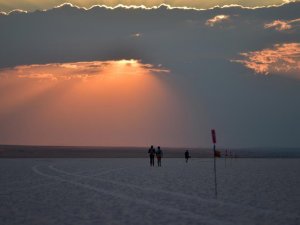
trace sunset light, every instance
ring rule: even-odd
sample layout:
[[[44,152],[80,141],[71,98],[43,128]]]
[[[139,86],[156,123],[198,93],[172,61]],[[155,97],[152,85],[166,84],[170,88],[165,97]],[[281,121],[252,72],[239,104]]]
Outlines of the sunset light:
[[[2,127],[7,127],[7,135],[11,132],[15,132],[18,140],[23,143],[44,143],[88,145],[120,145],[124,143],[128,145],[148,143],[153,139],[158,139],[155,131],[164,120],[164,128],[168,132],[171,124],[180,119],[176,112],[180,111],[178,104],[175,104],[175,95],[171,94],[162,78],[168,74],[170,70],[160,68],[131,59],[132,60],[79,62],[46,64],[25,65],[2,69],[0,75],[2,95],[0,97],[0,115]],[[140,137],[136,141],[136,136]],[[172,111],[173,115],[169,116]]]

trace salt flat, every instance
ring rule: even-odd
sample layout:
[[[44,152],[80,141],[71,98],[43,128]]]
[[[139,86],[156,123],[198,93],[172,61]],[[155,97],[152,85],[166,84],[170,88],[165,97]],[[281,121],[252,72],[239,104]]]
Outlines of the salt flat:
[[[28,225],[41,224],[45,225],[80,224],[206,224],[249,224],[296,225],[300,224],[300,159],[227,159],[226,168],[224,159],[217,159],[218,199],[214,195],[213,159],[192,159],[187,165],[183,159],[168,158],[162,160],[162,167],[150,167],[147,158],[128,158],[118,159],[102,158],[100,159],[0,159],[0,224],[6,225],[23,224]]]

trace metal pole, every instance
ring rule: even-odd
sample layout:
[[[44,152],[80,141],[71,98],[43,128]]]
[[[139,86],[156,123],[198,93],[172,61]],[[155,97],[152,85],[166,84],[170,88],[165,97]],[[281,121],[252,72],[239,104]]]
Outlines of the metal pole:
[[[213,147],[214,153],[214,176],[215,180],[214,178],[215,182],[215,195],[217,198],[217,182],[216,167],[216,154],[215,143]]]
[[[228,150],[225,150],[225,169],[227,166],[227,160],[228,154]]]

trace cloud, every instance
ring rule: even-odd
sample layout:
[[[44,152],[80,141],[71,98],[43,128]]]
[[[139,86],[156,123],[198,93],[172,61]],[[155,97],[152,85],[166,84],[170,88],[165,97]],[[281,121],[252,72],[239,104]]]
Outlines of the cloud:
[[[290,20],[275,20],[270,23],[267,23],[263,26],[267,29],[274,29],[278,31],[284,31],[293,29],[300,26],[300,18],[296,19]]]
[[[67,4],[57,8],[45,11],[39,11],[31,13],[5,16],[0,19],[4,29],[0,36],[0,68],[11,67],[28,64],[43,64],[60,62],[104,61],[126,59],[136,59],[153,65],[162,64],[173,70],[169,66],[178,67],[182,63],[193,63],[189,65],[199,65],[199,60],[212,59],[228,59],[245,50],[258,49],[276,43],[294,42],[299,32],[295,30],[292,35],[282,37],[280,33],[274,33],[264,29],[262,25],[269,21],[274,21],[281,14],[281,20],[287,21],[297,17],[300,7],[299,3],[291,3],[278,7],[251,9],[236,7],[215,8],[210,10],[171,10],[166,7],[162,7],[150,10],[139,8],[134,9],[116,8],[112,10],[105,7],[96,7],[86,10]],[[207,27],[221,25],[230,21],[230,29],[207,29]],[[256,39],[252,39],[254,32]]]
[[[226,7],[236,5],[240,5],[241,7],[250,8],[264,7],[275,6],[279,6],[285,3],[293,2],[288,0],[267,0],[263,1],[257,0],[212,0],[208,1],[188,0],[190,1],[182,0],[154,0],[150,1],[140,0],[119,0],[115,1],[109,0],[86,0],[82,1],[74,0],[68,0],[68,2],[74,6],[88,9],[98,5],[114,8],[118,6],[125,7],[137,8],[138,7],[147,9],[152,8],[156,8],[163,4],[167,5],[171,8],[184,8],[203,9],[207,9],[215,7]],[[61,4],[64,1],[58,0],[14,0],[15,1],[0,0],[0,9],[8,13],[9,12],[15,9],[20,9],[28,11],[42,10],[49,9]]]
[[[171,70],[163,67],[162,66],[160,63],[156,68],[154,65],[148,64],[141,64],[142,67],[147,70],[154,73],[167,74],[168,74],[172,71]]]
[[[219,24],[226,21],[229,21],[230,17],[229,15],[218,15],[212,18],[207,20],[205,24],[208,26],[212,26],[211,27],[215,26],[215,24]]]
[[[143,35],[140,33],[135,33],[131,35],[131,37],[135,38],[139,38]]]
[[[282,74],[292,73],[297,75],[297,78],[300,78],[299,73],[300,75],[300,43],[286,43],[282,44],[276,44],[271,48],[264,49],[259,51],[255,51],[246,53],[240,53],[246,59],[238,60],[232,60],[235,62],[241,63],[256,73],[264,74],[266,75],[274,73],[278,73]]]
[[[57,81],[58,79],[54,74],[50,73],[31,73],[33,74],[25,75],[24,74],[18,75],[18,78],[35,79],[40,80],[46,80]]]
[[[107,77],[110,73],[109,70],[116,70],[114,69],[122,70],[125,74],[126,68],[130,67],[134,67],[134,70],[137,74],[141,71],[147,71],[153,74],[163,74],[171,72],[165,68],[156,67],[150,64],[142,64],[139,60],[130,60],[106,61],[77,62],[63,63],[37,64],[29,65],[22,65],[11,68],[5,68],[0,70],[0,77],[5,77],[9,76],[12,77],[25,79],[46,80],[51,81],[80,79],[85,80],[94,77],[106,75]]]

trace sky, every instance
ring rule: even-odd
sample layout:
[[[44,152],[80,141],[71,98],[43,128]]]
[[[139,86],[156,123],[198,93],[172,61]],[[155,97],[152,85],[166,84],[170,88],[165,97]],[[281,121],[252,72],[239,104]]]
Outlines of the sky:
[[[216,129],[218,146],[225,148],[271,147],[300,147],[300,101],[300,2],[291,2],[280,5],[282,1],[263,1],[267,7],[245,8],[259,6],[261,1],[189,1],[190,7],[207,8],[217,5],[239,4],[243,6],[231,6],[203,10],[189,9],[178,9],[162,6],[153,9],[120,7],[112,9],[102,6],[96,6],[90,9],[79,8],[71,3],[52,8],[64,2],[44,1],[0,1],[0,11],[7,12],[13,9],[22,9],[13,12],[0,14],[0,144],[57,145],[112,146],[142,146],[157,145],[173,147],[211,147],[210,130]],[[175,7],[185,1],[164,1]],[[50,8],[43,11],[33,11],[42,8]],[[116,1],[109,1],[112,6]],[[82,1],[76,1],[77,6]]]

